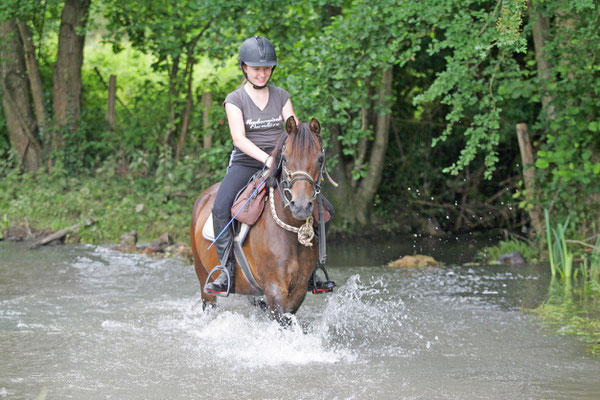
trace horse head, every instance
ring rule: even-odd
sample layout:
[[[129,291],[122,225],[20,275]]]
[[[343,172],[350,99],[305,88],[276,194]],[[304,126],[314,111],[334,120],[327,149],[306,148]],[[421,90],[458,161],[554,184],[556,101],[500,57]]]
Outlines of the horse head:
[[[271,186],[279,186],[285,207],[289,206],[292,216],[296,219],[304,221],[312,215],[315,200],[321,189],[321,182],[324,163],[324,156],[320,134],[321,128],[319,121],[313,118],[310,122],[297,125],[294,117],[289,117],[286,122],[286,134],[282,139],[275,152],[275,162],[273,166]]]

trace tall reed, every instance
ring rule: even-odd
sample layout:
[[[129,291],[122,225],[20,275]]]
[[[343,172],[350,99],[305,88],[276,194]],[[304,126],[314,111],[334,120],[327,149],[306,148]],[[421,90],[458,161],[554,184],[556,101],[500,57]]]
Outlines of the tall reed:
[[[551,228],[550,224],[549,213],[547,209],[544,209],[545,224],[546,230],[546,236],[548,251],[548,257],[551,270],[551,275],[556,277],[557,271],[557,267],[555,263],[554,254],[553,244],[551,234]]]
[[[558,223],[555,228],[551,228],[549,214],[547,210],[544,211],[546,226],[546,236],[548,248],[550,266],[552,275],[554,276],[558,273],[562,279],[566,279],[570,280],[573,276],[573,262],[574,256],[568,247],[565,235],[570,220],[570,216],[567,217],[564,223]]]
[[[590,256],[590,260],[589,275],[591,281],[600,282],[600,237],[599,235],[596,241],[595,246]]]

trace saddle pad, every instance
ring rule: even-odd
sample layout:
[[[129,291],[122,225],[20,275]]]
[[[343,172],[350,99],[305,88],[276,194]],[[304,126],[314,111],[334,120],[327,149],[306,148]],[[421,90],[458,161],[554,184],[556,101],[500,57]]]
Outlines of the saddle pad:
[[[213,217],[212,213],[210,213],[203,227],[202,232],[202,236],[207,240],[211,242],[215,240],[215,236],[213,224]],[[243,244],[251,227],[246,224],[242,224],[238,232],[234,232],[234,239],[241,244]]]
[[[212,213],[210,213],[203,227],[202,231],[202,235],[205,239],[210,241],[214,241],[215,237],[213,225],[213,218]]]

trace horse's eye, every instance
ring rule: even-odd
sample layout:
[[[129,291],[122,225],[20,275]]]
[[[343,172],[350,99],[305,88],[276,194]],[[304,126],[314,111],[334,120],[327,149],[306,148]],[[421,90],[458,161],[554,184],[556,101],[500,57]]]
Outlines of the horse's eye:
[[[322,155],[318,158],[317,162],[322,165],[324,161],[324,156]]]

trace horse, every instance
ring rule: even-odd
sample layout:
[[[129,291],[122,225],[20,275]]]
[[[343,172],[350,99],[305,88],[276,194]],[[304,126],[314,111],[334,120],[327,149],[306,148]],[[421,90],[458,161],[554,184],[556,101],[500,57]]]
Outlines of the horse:
[[[289,117],[284,125],[287,135],[282,132],[282,138],[271,154],[274,160],[269,172],[267,184],[269,197],[262,213],[247,235],[242,247],[246,256],[253,278],[248,280],[240,269],[240,263],[236,262],[236,278],[232,292],[240,295],[265,296],[264,306],[273,318],[283,325],[290,324],[289,315],[296,313],[306,296],[309,282],[318,260],[318,247],[312,229],[312,219],[314,204],[319,194],[324,162],[320,122],[314,118],[308,123],[296,124],[295,118]],[[203,307],[215,304],[215,296],[204,292],[204,286],[212,268],[219,263],[214,246],[209,249],[211,242],[203,237],[202,229],[210,215],[220,182],[210,187],[199,196],[194,204],[190,232],[194,266],[201,288]]]

